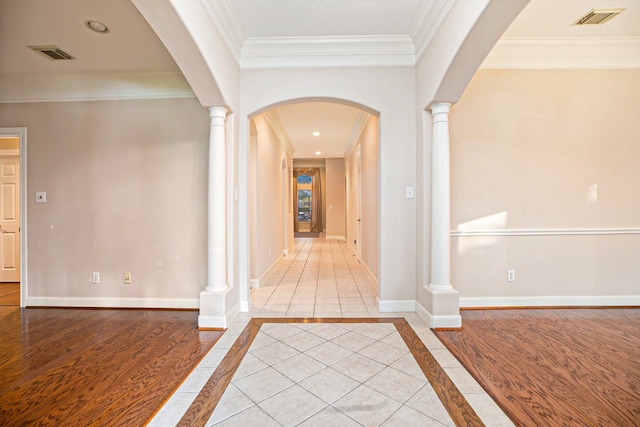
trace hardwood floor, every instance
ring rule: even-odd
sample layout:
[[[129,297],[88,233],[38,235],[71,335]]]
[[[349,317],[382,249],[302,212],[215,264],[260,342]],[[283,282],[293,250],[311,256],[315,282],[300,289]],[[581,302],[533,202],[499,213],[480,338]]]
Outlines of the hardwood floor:
[[[0,426],[50,425],[55,426],[143,426],[170,396],[223,333],[222,331],[197,331],[197,311],[48,309],[21,309],[17,307],[0,307]]]
[[[0,306],[20,306],[20,283],[0,283]]]
[[[571,426],[640,426],[640,308],[616,309],[526,309],[504,310],[462,310],[463,331],[437,331],[436,335],[478,381],[518,426],[556,425]]]

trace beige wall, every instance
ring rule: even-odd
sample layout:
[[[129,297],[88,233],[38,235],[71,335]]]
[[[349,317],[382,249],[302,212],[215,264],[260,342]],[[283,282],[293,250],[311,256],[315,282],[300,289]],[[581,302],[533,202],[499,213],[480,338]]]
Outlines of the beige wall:
[[[345,183],[345,159],[326,159],[326,203],[325,207],[326,227],[325,232],[327,237],[340,238],[346,238]]]
[[[362,242],[357,242],[361,250],[361,260],[375,277],[379,279],[379,196],[378,192],[379,184],[378,141],[378,118],[371,115],[357,143],[360,147],[361,153],[361,178],[360,176]],[[347,191],[347,242],[352,245],[357,238],[357,190],[358,192],[357,149],[346,159]]]
[[[601,297],[638,294],[640,234],[632,234],[640,229],[640,145],[637,138],[640,133],[640,70],[566,70],[560,71],[482,70],[477,73],[458,104],[453,106],[450,118],[452,200],[452,230],[488,230],[485,236],[457,236],[452,239],[452,277],[454,286],[463,298],[501,298],[516,305],[527,297],[539,302],[550,296]],[[516,281],[512,283],[506,281],[507,269],[516,269]],[[518,230],[539,230],[532,236],[511,235]],[[611,230],[632,229],[629,233],[610,235]]]
[[[282,256],[285,245],[283,219],[288,212],[288,205],[286,210],[284,204],[288,202],[288,195],[283,191],[286,185],[288,172],[291,165],[291,157],[286,151],[275,133],[262,114],[253,119],[257,133],[256,160],[256,210],[249,215],[257,214],[255,231],[257,235],[255,257],[255,277],[250,278],[254,280],[258,279]],[[287,167],[283,170],[281,165],[284,158]]]
[[[27,305],[72,305],[197,307],[199,294],[206,282],[206,227],[207,161],[209,126],[208,112],[192,99],[0,104],[0,127],[27,126],[27,180],[28,272]],[[35,191],[47,191],[47,204],[35,204]],[[131,285],[123,285],[123,272],[131,272],[133,281]],[[92,272],[101,272],[101,283],[97,285],[91,283]]]

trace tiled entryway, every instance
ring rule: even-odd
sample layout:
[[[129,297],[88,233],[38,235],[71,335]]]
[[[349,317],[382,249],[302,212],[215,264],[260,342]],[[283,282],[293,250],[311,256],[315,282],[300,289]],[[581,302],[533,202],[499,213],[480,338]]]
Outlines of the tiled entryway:
[[[212,386],[221,397],[215,404],[215,410],[199,423],[180,425],[233,426],[375,426],[414,425],[437,426],[454,424],[434,390],[438,385],[429,383],[392,324],[365,323],[355,319],[345,323],[302,323],[295,319],[293,323],[277,323],[288,318],[378,318],[399,317],[406,321],[424,350],[452,381],[486,426],[513,426],[512,422],[435,336],[426,323],[414,313],[381,313],[377,311],[377,290],[373,281],[351,253],[345,242],[321,239],[296,239],[296,249],[277,263],[257,289],[252,290],[251,313],[241,313],[198,366],[150,422],[149,427],[168,427],[178,425],[206,395],[205,390]],[[271,321],[265,319],[247,352],[239,355],[240,365],[226,388],[212,379],[219,373],[228,369],[226,362],[240,353],[236,344],[253,322],[263,318],[275,318]]]
[[[409,425],[454,426],[453,422],[395,327],[392,323],[264,323],[207,424],[219,426],[244,426],[248,425],[277,426],[283,425],[320,426],[396,425]]]

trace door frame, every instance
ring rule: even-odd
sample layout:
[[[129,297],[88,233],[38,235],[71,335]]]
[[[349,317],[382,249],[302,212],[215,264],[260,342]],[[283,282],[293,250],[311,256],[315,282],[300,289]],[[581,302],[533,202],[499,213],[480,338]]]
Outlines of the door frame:
[[[7,137],[15,137],[19,138],[19,142],[20,188],[19,193],[20,215],[20,307],[26,307],[27,291],[28,287],[27,266],[27,193],[27,127],[0,127],[0,136]]]

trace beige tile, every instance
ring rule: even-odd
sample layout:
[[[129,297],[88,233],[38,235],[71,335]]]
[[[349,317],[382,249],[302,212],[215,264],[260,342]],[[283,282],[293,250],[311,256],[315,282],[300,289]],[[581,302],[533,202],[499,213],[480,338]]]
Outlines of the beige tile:
[[[482,394],[485,392],[482,388],[471,375],[467,372],[465,368],[450,368],[444,367],[445,371],[454,383],[461,393],[465,394],[472,393],[470,394],[477,393]]]
[[[359,382],[329,367],[328,367],[312,375],[298,384],[328,404],[332,403],[341,397],[345,395],[360,385]]]
[[[194,401],[198,394],[197,392],[181,393],[183,392],[176,392],[164,406],[160,410],[149,423],[147,427],[162,427],[178,425],[179,421],[186,412],[193,401]]]
[[[241,391],[254,402],[258,403],[265,399],[274,395],[294,384],[292,381],[271,367],[266,368],[248,376],[238,380],[232,380],[232,383]]]
[[[323,363],[328,366],[329,366],[346,358],[352,354],[353,352],[330,342],[325,342],[305,352],[304,353]]]
[[[426,377],[414,357],[411,353],[409,353],[399,359],[395,362],[389,366],[393,368],[410,375],[418,379],[422,380],[426,380]]]
[[[484,423],[486,426],[505,427],[512,427],[514,426],[513,422],[509,419],[498,405],[493,401],[489,395],[485,394],[465,394],[464,396],[469,403]]]
[[[332,367],[339,372],[359,382],[364,382],[386,367],[385,366],[368,358],[355,353],[350,356],[333,365]]]
[[[346,396],[338,400],[333,406],[340,411],[362,424],[368,426],[374,426],[379,425],[381,420],[385,420],[400,408],[401,404],[366,386],[360,386]]]
[[[360,427],[361,425],[330,406],[320,412],[299,425],[301,427],[326,427],[330,426],[351,427]]]
[[[281,340],[290,336],[298,334],[301,332],[299,328],[295,327],[295,325],[284,323],[286,324],[279,324],[276,326],[259,332],[259,333],[264,333],[268,335],[277,340]]]
[[[327,406],[323,401],[297,385],[295,385],[267,399],[259,404],[263,410],[283,426],[294,426],[319,412]]]
[[[245,427],[249,426],[272,427],[279,427],[280,425],[268,415],[263,410],[256,406],[253,406],[227,419],[216,425],[216,427]]]
[[[429,427],[445,426],[444,424],[440,423],[425,415],[406,406],[403,406],[387,419],[382,425],[384,427],[395,427],[418,426],[431,426]]]
[[[254,350],[251,346],[249,352],[266,363],[270,365],[277,363],[290,357],[292,357],[300,353],[300,352],[289,346],[283,343],[277,341],[273,343]]]
[[[405,348],[404,350],[398,348],[379,341],[358,351],[358,354],[365,356],[380,363],[388,366],[405,355],[408,354],[409,350]]]
[[[255,404],[233,384],[229,384],[223,395],[217,405],[213,413],[209,419],[206,425],[209,426],[220,422],[249,408]]]
[[[406,402],[406,406],[407,406],[420,412],[441,423],[451,427],[455,426],[448,413],[430,384],[426,384],[413,396]]]
[[[326,340],[306,330],[301,329],[301,333],[288,337],[281,341],[299,351],[304,352],[325,342]]]
[[[272,367],[293,381],[297,383],[314,374],[326,368],[326,365],[304,354],[300,354],[273,365]]]
[[[330,340],[335,338],[348,332],[347,330],[339,326],[332,324],[324,324],[310,331],[314,334],[329,341]]]
[[[385,368],[368,380],[365,384],[371,388],[401,403],[405,402],[411,397],[423,386],[428,382],[425,380],[421,380],[392,368]]]
[[[250,353],[247,353],[243,359],[240,365],[236,371],[233,378],[237,380],[243,378],[256,372],[267,367],[268,365]]]

